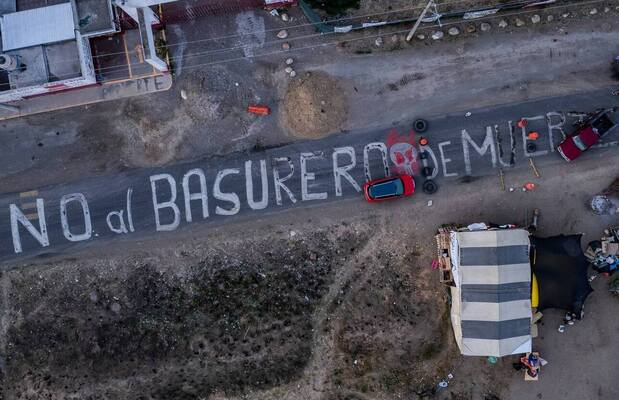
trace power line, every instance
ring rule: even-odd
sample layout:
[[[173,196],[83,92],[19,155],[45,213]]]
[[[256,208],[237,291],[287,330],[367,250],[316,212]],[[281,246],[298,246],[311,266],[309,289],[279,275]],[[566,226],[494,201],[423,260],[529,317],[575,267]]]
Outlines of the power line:
[[[183,67],[183,69],[188,69],[225,63],[235,61],[240,61],[283,53],[287,53],[335,45],[346,42],[352,42],[362,40],[371,39],[384,36],[384,32],[383,34],[371,35],[361,37],[342,40],[295,48],[288,50],[281,50],[270,52],[229,59],[197,64]],[[475,21],[492,19],[510,17],[537,12],[538,10],[532,9],[525,11],[502,14],[496,14],[475,19]],[[592,0],[576,3],[565,4],[551,7],[546,7],[545,10],[569,7],[575,5],[580,6],[605,2],[607,0]],[[125,64],[121,64],[95,69],[97,73],[105,70],[122,71],[132,65],[140,65],[135,63],[129,63]],[[455,25],[464,23],[463,19],[456,21],[424,26],[418,29],[425,30],[440,27]],[[179,59],[185,59],[210,55],[210,51],[199,53],[183,57],[184,56],[171,57],[172,60]],[[388,33],[390,34],[407,33],[409,29],[404,30],[400,30]],[[57,77],[70,77],[74,74],[67,74],[69,75]],[[253,48],[259,48],[263,46],[250,47]]]

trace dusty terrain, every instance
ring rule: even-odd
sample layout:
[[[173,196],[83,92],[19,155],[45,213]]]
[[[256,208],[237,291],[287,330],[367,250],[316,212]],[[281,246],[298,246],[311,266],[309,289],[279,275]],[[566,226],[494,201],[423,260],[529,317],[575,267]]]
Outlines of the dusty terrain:
[[[197,228],[181,234],[175,242],[149,237],[136,246],[118,241],[112,254],[108,248],[93,249],[87,258],[59,259],[4,271],[1,277],[0,350],[4,356],[2,392],[5,399],[251,399],[484,399],[542,398],[546,399],[617,398],[612,384],[616,363],[617,343],[608,339],[618,327],[615,317],[619,304],[607,291],[607,283],[602,277],[593,282],[596,290],[588,299],[586,319],[562,335],[556,331],[561,313],[549,311],[535,345],[551,363],[544,369],[540,384],[522,382],[522,375],[512,370],[509,356],[493,366],[481,358],[459,357],[447,317],[447,295],[430,266],[435,250],[432,234],[438,225],[481,220],[524,224],[533,207],[542,208],[539,235],[584,231],[584,243],[597,237],[605,227],[618,222],[614,216],[596,216],[586,209],[586,201],[609,184],[619,171],[599,166],[595,157],[581,162],[582,180],[565,181],[561,167],[546,168],[536,193],[500,192],[495,177],[481,178],[470,183],[451,183],[431,198],[420,193],[415,199],[376,207],[354,198],[321,206],[320,214],[314,207],[287,212],[252,221],[241,221],[209,229]],[[529,170],[509,173],[511,183],[527,179]],[[451,373],[454,377],[446,390],[436,385]],[[574,378],[586,383],[569,388]]]

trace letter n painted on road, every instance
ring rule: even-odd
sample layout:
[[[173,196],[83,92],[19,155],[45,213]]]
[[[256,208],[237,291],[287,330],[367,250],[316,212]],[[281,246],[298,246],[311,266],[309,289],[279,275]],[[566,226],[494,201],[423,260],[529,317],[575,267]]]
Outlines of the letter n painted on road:
[[[92,224],[88,204],[85,197],[82,193],[75,193],[73,194],[64,195],[60,200],[60,205],[61,223],[63,234],[67,240],[74,242],[87,240],[91,238],[92,234]],[[68,220],[67,209],[67,205],[71,202],[78,202],[82,211],[84,223],[84,232],[77,234],[71,232]]]
[[[23,213],[15,204],[10,204],[10,209],[11,227],[14,249],[15,253],[22,253],[22,247],[18,224],[20,224],[38,241],[41,246],[45,247],[49,246],[49,239],[46,226],[44,207],[44,203],[43,199],[36,199],[37,214],[37,218],[39,221],[39,231],[34,226]]]
[[[343,147],[335,148],[332,156],[335,187],[335,192],[336,196],[342,196],[342,177],[344,177],[353,187],[358,193],[362,190],[359,185],[349,173],[356,165],[356,157],[354,147],[347,147]],[[343,166],[339,166],[338,161],[338,155],[346,155],[350,160],[350,164]]]
[[[153,206],[155,215],[156,229],[158,231],[173,231],[179,226],[180,220],[180,211],[178,207],[175,203],[177,196],[176,181],[170,174],[158,174],[150,177]],[[170,199],[167,201],[159,202],[157,196],[157,181],[165,181],[168,183],[170,190]],[[172,210],[174,217],[172,223],[161,224],[160,214],[160,210],[168,208]]]

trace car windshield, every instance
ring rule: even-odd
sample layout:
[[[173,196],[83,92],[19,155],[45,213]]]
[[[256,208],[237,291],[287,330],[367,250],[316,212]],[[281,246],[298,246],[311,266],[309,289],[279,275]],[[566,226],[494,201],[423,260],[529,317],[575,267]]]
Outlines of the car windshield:
[[[382,198],[396,196],[404,194],[404,187],[401,179],[397,178],[395,179],[375,184],[370,186],[369,191],[370,197],[375,198]]]
[[[580,135],[577,135],[573,136],[573,141],[576,146],[577,147],[582,151],[588,150],[587,149],[588,147],[584,144],[580,137]]]

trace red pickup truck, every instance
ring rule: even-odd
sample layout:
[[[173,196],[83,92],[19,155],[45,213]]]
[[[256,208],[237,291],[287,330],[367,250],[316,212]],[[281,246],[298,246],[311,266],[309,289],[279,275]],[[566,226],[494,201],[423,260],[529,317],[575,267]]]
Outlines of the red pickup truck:
[[[567,161],[572,161],[579,157],[584,152],[598,142],[602,137],[615,128],[618,125],[610,118],[609,114],[616,112],[618,107],[607,110],[602,110],[592,113],[590,117],[581,122],[576,130],[569,135],[559,144],[557,149],[560,155]]]

